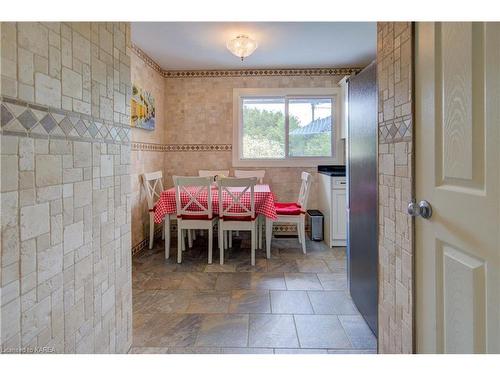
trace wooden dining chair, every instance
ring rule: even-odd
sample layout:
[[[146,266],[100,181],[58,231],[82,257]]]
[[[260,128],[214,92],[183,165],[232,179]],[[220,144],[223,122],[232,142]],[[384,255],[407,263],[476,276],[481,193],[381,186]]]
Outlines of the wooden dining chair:
[[[149,214],[149,249],[153,249],[154,239],[154,229],[155,225],[154,220],[154,216],[157,202],[160,197],[161,193],[164,189],[162,171],[154,171],[156,172],[143,173],[141,177],[144,189],[146,193],[146,198],[148,206]],[[165,241],[165,258],[169,259],[170,239],[170,220],[176,216],[174,215],[165,214],[162,231],[162,237]]]
[[[224,231],[230,231],[234,230],[241,231],[251,231],[251,265],[255,266],[256,230],[255,197],[255,186],[257,182],[257,178],[221,178],[218,182],[219,216],[219,236],[220,264],[223,265],[224,263]],[[249,206],[244,203],[243,199],[246,194],[250,194]],[[229,197],[229,201],[224,204],[224,196]],[[230,188],[239,188],[237,191]]]
[[[270,256],[270,252],[272,233],[272,227],[274,223],[295,223],[297,227],[298,238],[299,242],[302,246],[303,253],[306,254],[305,223],[305,216],[310,189],[312,182],[312,175],[306,172],[302,172],[301,177],[301,186],[297,202],[276,202],[275,205],[277,215],[277,219],[273,221],[268,219],[266,221],[266,249],[268,259]]]
[[[183,248],[182,244],[184,240],[183,230],[203,229],[208,230],[208,263],[212,264],[213,232],[214,225],[217,221],[217,216],[213,215],[212,202],[212,179],[209,177],[188,177],[174,176],[177,214],[178,232],[178,255],[177,262],[182,263],[182,254]],[[200,201],[200,194],[207,194],[207,202],[204,206]],[[187,203],[183,201],[182,196],[187,196]]]
[[[265,170],[235,170],[234,173],[235,177],[240,178],[245,178],[256,177],[259,184],[263,184],[263,180],[265,176]],[[265,224],[265,218],[260,214],[257,219],[257,228],[258,244],[258,248],[261,249],[262,247],[262,242],[263,232]]]

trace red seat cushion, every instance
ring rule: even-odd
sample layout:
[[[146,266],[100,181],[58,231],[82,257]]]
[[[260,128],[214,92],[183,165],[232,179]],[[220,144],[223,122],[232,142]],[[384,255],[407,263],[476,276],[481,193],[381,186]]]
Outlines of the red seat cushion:
[[[301,206],[296,203],[292,202],[275,202],[275,206],[277,214],[280,215],[299,215],[305,211],[302,211]]]
[[[220,219],[227,221],[252,221],[256,219],[249,216],[224,216]]]
[[[217,215],[213,215],[211,219],[206,215],[200,214],[202,215],[180,215],[180,217],[183,220],[210,220],[214,219]],[[179,219],[179,216],[177,216],[178,217]]]

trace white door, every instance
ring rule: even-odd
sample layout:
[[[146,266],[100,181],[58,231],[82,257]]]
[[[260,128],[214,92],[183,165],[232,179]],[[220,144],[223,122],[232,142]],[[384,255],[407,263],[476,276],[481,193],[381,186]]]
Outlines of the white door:
[[[415,218],[416,232],[416,336],[417,352],[444,353],[500,353],[500,130],[500,23],[417,23],[416,28],[415,53],[416,62],[415,91],[415,174],[417,202],[425,199],[432,205],[433,213],[430,219]]]

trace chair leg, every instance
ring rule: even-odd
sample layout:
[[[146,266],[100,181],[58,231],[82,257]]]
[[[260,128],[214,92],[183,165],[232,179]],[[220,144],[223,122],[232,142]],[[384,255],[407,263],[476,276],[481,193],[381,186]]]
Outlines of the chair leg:
[[[232,231],[228,231],[228,248],[232,248]]]
[[[266,223],[266,253],[267,259],[270,259],[271,255],[271,249],[272,231],[273,221],[267,218],[265,219]]]
[[[177,258],[177,262],[180,263],[182,262],[182,255],[184,239],[180,223],[178,221],[178,245]]]
[[[254,266],[255,266],[255,255],[256,237],[256,230],[255,225],[254,227],[251,231],[251,265]]]
[[[302,241],[301,241],[303,253],[306,254],[306,247],[305,230],[305,223],[303,219],[300,224],[300,230]]]
[[[149,236],[149,249],[151,249],[153,248],[154,240],[154,214],[152,213],[150,213],[150,217]]]
[[[193,247],[193,243],[192,230],[188,229],[187,228],[188,243],[188,247],[191,248]]]
[[[297,222],[296,227],[298,238],[299,245],[300,244],[302,244],[301,227],[300,223],[298,223]]]
[[[220,255],[220,265],[223,265],[224,263],[224,232],[219,222],[219,234],[218,239]]]
[[[193,230],[192,233],[192,237],[193,241],[195,241],[197,236],[196,231],[197,230]]]
[[[229,237],[228,236],[229,231],[223,231],[224,241],[224,249],[228,249],[228,241]]]
[[[165,217],[163,225],[164,225],[163,231],[164,235],[165,247],[165,259],[169,259],[170,249],[170,217],[168,213]]]
[[[212,264],[213,243],[213,226],[210,226],[208,230],[208,264]]]

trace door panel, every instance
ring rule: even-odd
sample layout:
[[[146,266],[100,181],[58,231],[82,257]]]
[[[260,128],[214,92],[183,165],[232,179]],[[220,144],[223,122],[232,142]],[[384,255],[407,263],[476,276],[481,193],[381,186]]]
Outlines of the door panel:
[[[337,190],[332,190],[333,205],[334,211],[332,209],[333,224],[333,228],[334,238],[338,240],[345,240],[347,236],[346,227],[346,197],[347,195],[345,190],[335,189]]]
[[[500,134],[500,23],[418,23],[416,27],[415,54],[416,58],[415,117],[415,144],[416,198],[428,200],[433,207],[433,216],[428,220],[416,217],[416,332],[418,352],[457,353],[500,352],[500,346],[500,233],[500,154],[499,150]]]

